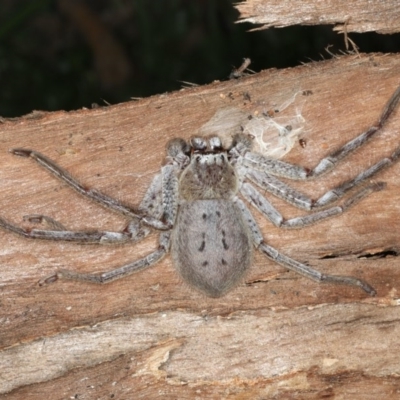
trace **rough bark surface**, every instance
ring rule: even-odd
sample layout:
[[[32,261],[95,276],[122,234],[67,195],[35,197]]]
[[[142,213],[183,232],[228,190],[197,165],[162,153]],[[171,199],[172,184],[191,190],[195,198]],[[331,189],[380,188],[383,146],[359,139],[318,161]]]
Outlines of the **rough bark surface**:
[[[386,189],[373,194],[343,215],[300,230],[277,229],[255,212],[266,240],[284,253],[327,273],[356,275],[371,283],[378,291],[374,299],[354,288],[318,284],[283,269],[256,253],[252,270],[240,286],[220,299],[209,299],[182,284],[168,257],[152,268],[104,286],[61,281],[39,288],[38,281],[60,267],[92,272],[107,270],[144,255],[156,248],[156,234],[135,246],[94,246],[29,240],[0,231],[0,393],[6,399],[102,399],[115,398],[214,399],[315,398],[398,399],[400,389],[399,295],[400,287],[399,234],[400,218],[400,162],[373,179],[387,183]],[[71,112],[36,113],[14,120],[3,120],[0,129],[0,215],[18,224],[26,214],[45,214],[53,217],[71,229],[98,228],[113,230],[124,228],[126,220],[81,197],[31,161],[11,155],[8,150],[15,147],[33,148],[53,159],[85,184],[136,206],[162,163],[166,141],[175,136],[190,138],[220,109],[234,107],[249,114],[272,109],[292,96],[295,91],[305,91],[302,115],[305,120],[302,147],[298,142],[284,160],[312,168],[324,156],[366,129],[377,120],[383,106],[400,83],[400,55],[377,55],[344,57],[285,70],[268,70],[236,80],[198,87],[109,107]],[[292,185],[315,197],[391,153],[399,144],[400,109],[396,111],[379,136],[341,163],[335,171],[311,182]],[[271,199],[285,217],[300,215],[300,211],[280,200]]]
[[[247,0],[237,4],[236,7],[240,13],[239,22],[248,22],[254,24],[262,24],[262,26],[251,30],[265,29],[271,27],[284,27],[294,25],[338,25],[333,29],[342,32],[368,32],[373,31],[384,34],[388,34],[395,33],[400,31],[400,3],[395,0],[389,0],[376,2],[367,0],[355,0],[350,2],[345,0],[333,0],[323,1],[307,0],[295,3],[295,7],[293,1],[269,0]]]

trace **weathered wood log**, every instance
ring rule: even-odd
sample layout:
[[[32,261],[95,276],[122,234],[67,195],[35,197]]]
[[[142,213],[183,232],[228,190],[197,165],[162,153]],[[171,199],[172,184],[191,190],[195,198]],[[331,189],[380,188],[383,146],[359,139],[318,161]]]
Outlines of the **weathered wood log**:
[[[399,296],[400,284],[399,244],[400,208],[400,162],[373,179],[387,183],[385,190],[373,194],[340,216],[300,230],[284,230],[276,228],[254,211],[266,240],[285,254],[327,273],[353,275],[366,280],[378,290],[374,299],[354,288],[317,284],[282,268],[256,254],[253,266],[243,284],[220,299],[209,299],[182,284],[168,257],[152,268],[103,286],[61,281],[40,287],[37,282],[61,267],[90,272],[107,270],[145,255],[157,246],[156,233],[138,245],[96,246],[28,240],[0,230],[0,391],[10,399],[115,398],[285,398],[296,395],[306,399],[326,397],[361,399],[376,398],[396,399],[400,388]],[[35,112],[22,118],[2,121],[0,128],[0,216],[19,224],[23,215],[42,214],[51,216],[72,229],[92,228],[114,230],[123,228],[125,219],[81,197],[31,161],[11,155],[8,150],[15,147],[33,148],[53,159],[85,184],[136,206],[163,161],[165,143],[172,137],[190,138],[219,110],[232,106],[249,114],[273,109],[299,91],[307,92],[301,112],[304,119],[303,146],[297,142],[283,160],[312,168],[320,159],[376,122],[385,103],[400,83],[400,55],[345,56],[286,70],[270,70],[236,80],[188,89],[115,106],[70,112]],[[399,146],[400,110],[396,110],[389,122],[376,138],[347,158],[332,172],[313,181],[293,185],[315,198],[342,181],[354,176]],[[280,200],[267,195],[286,218],[304,213]]]
[[[239,22],[249,22],[253,24],[261,24],[260,28],[256,26],[253,30],[265,29],[271,27],[283,27],[295,25],[335,25],[334,30],[341,32],[376,32],[384,34],[398,33],[400,29],[399,23],[400,19],[400,5],[398,2],[391,0],[380,2],[371,2],[367,0],[359,0],[350,2],[343,0],[332,0],[321,2],[317,2],[314,0],[307,0],[294,4],[290,1],[268,0],[247,0],[237,4],[236,7],[240,13]]]

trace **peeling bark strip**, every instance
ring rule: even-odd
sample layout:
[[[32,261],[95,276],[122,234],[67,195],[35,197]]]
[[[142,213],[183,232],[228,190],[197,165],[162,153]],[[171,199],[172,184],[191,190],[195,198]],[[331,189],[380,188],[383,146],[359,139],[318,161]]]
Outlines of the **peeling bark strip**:
[[[351,391],[353,399],[368,399],[373,392],[386,399],[396,399],[400,387],[398,353],[400,273],[399,244],[400,164],[378,174],[376,181],[386,182],[384,190],[374,193],[342,215],[301,230],[283,231],[255,214],[267,243],[288,255],[327,273],[358,276],[376,286],[378,297],[369,298],[351,288],[320,285],[297,276],[256,255],[250,272],[243,284],[223,298],[211,299],[190,290],[180,281],[168,257],[154,268],[102,287],[65,282],[39,287],[37,283],[59,267],[83,272],[95,272],[144,256],[155,248],[157,239],[151,237],[136,246],[98,247],[27,240],[0,230],[0,391],[10,399],[116,398],[156,398],[162,393],[164,398],[279,398],[293,394],[303,398],[346,397]],[[312,169],[325,156],[359,134],[378,119],[383,106],[400,82],[400,55],[364,55],[360,58],[349,56],[281,71],[269,70],[237,80],[213,84],[109,107],[71,112],[41,113],[2,123],[0,127],[0,215],[19,225],[24,215],[45,214],[71,229],[97,228],[117,231],[124,227],[124,219],[81,197],[41,169],[27,166],[27,161],[7,153],[10,148],[32,148],[48,156],[82,180],[84,185],[115,197],[131,207],[137,206],[154,175],[160,168],[166,142],[173,137],[189,138],[221,108],[233,107],[251,115],[274,109],[300,90],[308,93],[301,112],[306,122],[301,137],[308,145],[296,144],[283,160]],[[313,199],[393,152],[400,142],[400,113],[396,112],[380,134],[323,179],[294,185]],[[296,218],[302,213],[277,198],[273,202],[285,218]]]
[[[374,31],[378,33],[389,34],[400,32],[400,2],[392,0],[380,2],[375,2],[367,0],[359,0],[350,2],[346,0],[329,0],[322,2],[311,0],[296,2],[295,8],[292,1],[270,0],[246,0],[239,3],[235,6],[240,13],[239,23],[248,22],[254,24],[262,24],[262,26],[250,30],[257,30],[266,29],[270,27],[283,27],[295,25],[338,25],[333,29],[340,32],[370,32]]]
[[[96,368],[96,365],[112,361],[125,354],[148,353],[141,363],[131,362],[129,371],[125,371],[122,381],[128,381],[133,389],[145,390],[139,379],[147,375],[159,383],[164,382],[171,385],[197,381],[210,386],[240,377],[241,381],[252,384],[253,378],[299,376],[299,372],[316,368],[315,375],[340,374],[345,369],[368,372],[370,376],[397,374],[399,370],[398,359],[400,344],[396,330],[400,321],[396,307],[379,308],[373,305],[350,305],[346,307],[331,304],[319,307],[317,311],[305,308],[282,312],[269,310],[253,313],[242,312],[226,317],[200,318],[194,314],[177,312],[147,315],[129,319],[109,321],[97,325],[78,329],[8,349],[2,352],[0,363],[0,379],[1,393],[5,393],[15,388],[56,379],[77,368]],[[388,349],[385,342],[374,343],[376,335],[384,326],[389,332],[385,339],[392,344]],[[300,388],[306,391],[312,387],[307,377]],[[346,351],[352,347],[351,359]],[[265,385],[270,388],[276,385],[271,382]],[[293,336],[298,339],[294,342],[290,341]],[[386,365],[381,365],[382,356]],[[266,353],[261,349],[270,349]]]

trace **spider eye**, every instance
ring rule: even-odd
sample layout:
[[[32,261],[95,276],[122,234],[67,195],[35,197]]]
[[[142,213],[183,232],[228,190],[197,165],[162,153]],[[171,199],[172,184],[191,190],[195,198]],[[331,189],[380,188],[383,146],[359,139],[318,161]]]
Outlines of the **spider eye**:
[[[221,140],[218,136],[214,136],[209,139],[209,143],[210,151],[216,152],[217,151],[221,151],[222,149],[222,145]]]
[[[179,138],[175,138],[175,139],[170,140],[167,145],[167,152],[169,156],[174,157],[178,156],[178,154],[183,153],[186,155],[190,155],[191,146],[183,139]]]
[[[203,151],[207,149],[207,143],[205,139],[200,137],[195,137],[190,139],[190,142],[192,146],[194,151]]]

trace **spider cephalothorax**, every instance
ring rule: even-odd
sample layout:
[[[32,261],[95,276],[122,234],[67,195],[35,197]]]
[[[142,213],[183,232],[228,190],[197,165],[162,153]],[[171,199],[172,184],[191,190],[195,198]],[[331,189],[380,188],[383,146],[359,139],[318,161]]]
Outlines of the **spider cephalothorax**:
[[[198,150],[194,147],[189,163],[182,172],[179,179],[179,196],[186,201],[212,199],[230,199],[238,192],[238,179],[235,170],[228,160],[228,153],[222,148],[218,137],[212,137],[207,141],[208,145],[204,150]],[[210,144],[217,141],[220,145],[216,148]],[[191,141],[198,142],[200,138],[196,138]],[[213,149],[208,152],[207,148]],[[204,143],[207,140],[203,139]]]
[[[128,226],[120,232],[98,231],[71,231],[55,220],[47,216],[28,217],[32,222],[45,221],[51,228],[46,230],[38,229],[26,230],[0,217],[0,227],[25,237],[99,244],[108,243],[136,242],[145,238],[152,229],[160,230],[159,247],[145,257],[111,271],[97,274],[85,274],[68,270],[61,270],[40,282],[49,283],[61,278],[98,283],[106,283],[153,265],[170,251],[176,268],[184,280],[195,288],[212,297],[218,297],[226,293],[239,282],[251,264],[252,252],[255,248],[274,261],[307,277],[316,281],[358,286],[370,295],[375,295],[375,290],[367,283],[354,277],[323,274],[306,265],[287,257],[266,243],[256,222],[245,202],[256,208],[274,225],[283,228],[300,228],[340,214],[373,192],[384,188],[382,183],[367,183],[369,179],[383,169],[393,164],[400,156],[400,146],[392,153],[353,178],[329,190],[318,199],[314,199],[298,191],[279,179],[305,180],[317,177],[335,167],[338,162],[370,140],[383,126],[400,101],[400,91],[399,87],[385,106],[377,122],[357,137],[321,160],[314,169],[308,169],[264,156],[251,151],[251,138],[243,134],[235,135],[229,148],[224,148],[218,135],[207,138],[196,137],[187,142],[183,139],[172,139],[167,146],[167,157],[160,173],[156,175],[138,208],[134,209],[93,189],[87,189],[64,170],[46,157],[32,150],[14,149],[13,154],[31,158],[83,195],[129,218]],[[308,215],[286,220],[280,213],[260,192],[258,188],[277,196],[299,208],[311,211]],[[348,199],[338,205],[330,205],[341,199],[350,192]]]

